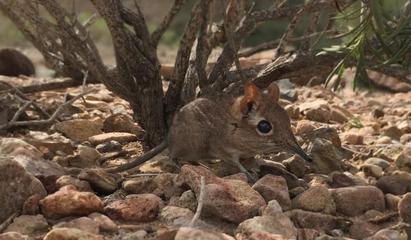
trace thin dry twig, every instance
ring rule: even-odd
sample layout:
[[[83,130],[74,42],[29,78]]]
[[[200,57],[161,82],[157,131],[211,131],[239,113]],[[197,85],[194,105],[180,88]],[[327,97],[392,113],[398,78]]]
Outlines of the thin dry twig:
[[[201,176],[200,181],[200,193],[198,198],[198,202],[196,211],[192,219],[189,224],[189,228],[190,227],[194,226],[195,222],[200,218],[204,202],[205,194],[205,180],[204,176]]]
[[[173,5],[166,16],[164,18],[157,29],[151,34],[152,44],[155,46],[157,46],[160,40],[164,33],[168,28],[171,22],[181,9],[184,4],[185,4],[186,0],[175,0]]]
[[[43,120],[39,120],[19,121],[9,122],[0,126],[0,130],[14,128],[12,127],[32,126],[37,126],[46,125],[50,124],[56,120],[59,115],[63,112],[66,107],[72,104],[77,100],[90,93],[94,91],[95,90],[88,90],[90,91],[83,92],[69,100],[60,105],[50,117],[49,119]]]
[[[236,46],[240,46],[243,39],[249,35],[258,25],[262,23],[270,20],[274,20],[286,17],[292,16],[299,10],[299,6],[292,7],[286,7],[278,9],[274,9],[251,12],[247,13],[233,34],[234,42]],[[212,85],[210,89],[213,91],[217,91],[219,87],[223,87],[226,85],[220,82],[223,80],[219,77],[225,72],[226,67],[232,64],[235,58],[235,52],[230,43],[226,43],[224,47],[222,52],[219,57],[209,76],[209,81]]]
[[[5,85],[9,88],[6,90],[0,91],[0,95],[6,93],[10,93],[15,94],[16,97],[20,99],[19,100],[23,102],[30,101],[30,99],[21,91],[17,88],[13,86],[12,85],[2,81],[0,81],[0,83]],[[36,110],[44,117],[50,117],[50,115],[36,103],[33,100],[32,104],[35,109]]]
[[[32,101],[27,101],[23,106],[19,108],[16,112],[13,117],[8,124],[11,125],[13,125],[25,111],[29,108],[32,103]]]
[[[4,232],[2,231],[5,230],[13,221],[16,217],[20,215],[20,213],[18,212],[14,212],[14,213],[9,216],[11,217],[9,217],[0,224],[0,232]]]
[[[298,24],[302,18],[305,12],[311,8],[311,6],[317,3],[317,0],[313,0],[303,6],[293,17],[290,21],[290,22],[286,30],[280,39],[280,40],[275,51],[273,59],[274,58],[275,59],[279,56],[284,52],[284,48],[290,36],[295,30]]]
[[[315,32],[317,32],[316,29],[317,25],[318,27],[320,23],[320,18],[321,12],[317,11],[319,12],[314,12],[310,18],[310,22],[308,26],[309,27],[306,27],[304,31],[303,36],[309,35]],[[305,38],[301,43],[300,49],[303,51],[310,51],[311,47],[311,38]],[[323,32],[322,30],[321,32]]]
[[[276,39],[276,40],[263,43],[253,47],[241,50],[238,54],[239,57],[248,57],[259,52],[267,50],[276,48],[278,46],[280,39]],[[287,40],[290,42],[297,42],[307,40],[326,34],[335,34],[338,32],[335,30],[329,30],[327,31],[317,32],[298,37],[291,37]]]
[[[239,46],[237,46],[234,40],[234,36],[233,32],[234,32],[236,27],[242,19],[241,18],[240,11],[243,10],[239,8],[240,3],[236,0],[230,0],[228,4],[226,13],[224,21],[224,28],[226,37],[228,41],[227,40],[228,43],[234,51],[234,62],[242,82],[246,80],[244,75],[239,61],[238,54],[237,54]],[[225,67],[229,68],[229,65]]]

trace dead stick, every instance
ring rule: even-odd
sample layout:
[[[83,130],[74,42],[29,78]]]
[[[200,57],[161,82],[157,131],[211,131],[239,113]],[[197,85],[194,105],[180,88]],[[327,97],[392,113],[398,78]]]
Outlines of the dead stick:
[[[204,176],[201,176],[200,183],[200,193],[198,199],[198,203],[196,211],[189,225],[191,228],[199,218],[201,214],[204,202],[205,188],[205,180]]]
[[[32,103],[32,101],[27,101],[23,106],[18,109],[11,120],[10,120],[9,124],[11,124],[15,123],[18,119]]]
[[[16,218],[19,214],[18,212],[14,212],[13,214],[0,224],[0,232],[4,232],[2,231],[8,227],[8,225],[9,225],[13,222],[14,218]]]

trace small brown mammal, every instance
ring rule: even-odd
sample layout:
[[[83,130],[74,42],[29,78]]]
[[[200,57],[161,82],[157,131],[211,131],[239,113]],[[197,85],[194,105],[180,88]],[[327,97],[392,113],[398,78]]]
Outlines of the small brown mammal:
[[[0,75],[13,76],[17,76],[22,75],[31,76],[35,74],[35,69],[33,64],[31,60],[22,53],[17,50],[9,48],[5,48],[0,50]]]
[[[144,155],[127,164],[114,168],[111,172],[125,171],[146,161],[168,146],[170,153],[170,158],[177,161],[195,162],[206,159],[219,159],[223,161],[230,161],[238,166],[241,171],[248,174],[245,168],[240,164],[239,159],[252,157],[262,153],[275,153],[283,151],[288,151],[298,154],[306,160],[311,161],[310,157],[300,148],[292,132],[288,114],[278,103],[280,91],[277,85],[273,82],[264,92],[252,83],[245,83],[243,96],[235,97],[226,95],[210,97],[199,98],[182,107],[175,116],[169,130],[168,139]]]

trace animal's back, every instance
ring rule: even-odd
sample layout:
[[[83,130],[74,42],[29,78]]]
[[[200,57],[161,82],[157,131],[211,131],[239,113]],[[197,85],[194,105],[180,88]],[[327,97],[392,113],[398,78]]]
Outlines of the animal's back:
[[[8,48],[0,50],[0,75],[13,76],[25,75],[28,76],[34,75],[35,71],[34,65],[33,64],[30,59],[20,52],[14,49],[9,49]]]
[[[170,157],[180,159],[186,161],[195,161],[202,159],[213,158],[210,154],[210,147],[219,136],[223,137],[225,131],[226,119],[226,115],[229,110],[226,97],[218,100],[207,98],[199,98],[183,107],[175,116],[171,127],[170,127],[168,139],[169,145]]]

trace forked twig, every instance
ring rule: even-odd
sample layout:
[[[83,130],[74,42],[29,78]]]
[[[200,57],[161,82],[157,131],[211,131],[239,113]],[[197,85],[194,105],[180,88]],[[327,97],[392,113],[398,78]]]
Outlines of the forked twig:
[[[200,183],[200,193],[198,198],[198,202],[196,211],[191,221],[190,220],[189,227],[195,226],[194,225],[195,223],[199,218],[201,214],[204,202],[205,190],[205,180],[204,176],[201,176]]]

